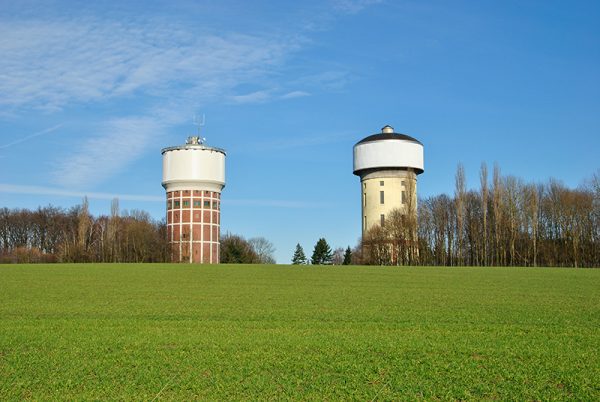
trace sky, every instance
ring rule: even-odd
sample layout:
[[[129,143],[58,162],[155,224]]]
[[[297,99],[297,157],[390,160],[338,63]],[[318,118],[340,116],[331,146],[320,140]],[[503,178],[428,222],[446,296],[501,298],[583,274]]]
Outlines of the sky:
[[[226,185],[222,194],[222,231],[250,237],[263,236],[275,244],[278,263],[288,263],[298,242],[309,257],[318,239],[324,236],[332,248],[357,245],[361,228],[359,178],[352,174],[352,145],[388,124],[424,143],[425,171],[417,180],[420,198],[453,192],[457,163],[464,164],[468,188],[478,188],[479,165],[497,163],[503,173],[537,183],[553,178],[575,188],[600,169],[600,1],[394,1],[390,0],[246,1],[0,1],[0,207],[35,209],[49,204],[70,209],[87,195],[93,215],[110,214],[110,199],[119,197],[121,210],[146,210],[159,221],[165,214],[161,148],[183,144],[188,136],[197,132],[193,116],[206,116],[201,132],[208,145],[226,149]]]

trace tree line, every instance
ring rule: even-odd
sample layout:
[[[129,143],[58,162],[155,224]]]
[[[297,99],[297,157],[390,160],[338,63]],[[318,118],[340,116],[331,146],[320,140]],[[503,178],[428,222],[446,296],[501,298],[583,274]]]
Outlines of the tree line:
[[[169,260],[169,250],[166,238],[166,223],[153,220],[147,212],[135,210],[120,213],[118,200],[112,200],[110,216],[93,217],[89,212],[87,199],[85,197],[81,205],[66,209],[51,206],[41,207],[35,210],[0,208],[0,262],[7,263],[62,262],[163,262]]]
[[[479,174],[480,190],[466,190],[465,170],[459,163],[455,177],[455,189],[453,197],[443,194],[419,200],[418,207],[409,205],[405,214],[395,210],[386,220],[384,227],[378,226],[372,228],[363,238],[357,252],[361,254],[361,263],[382,265],[515,266],[600,267],[600,171],[578,188],[572,190],[553,178],[542,184],[526,183],[515,176],[502,176],[499,167],[495,165],[490,181],[486,164],[482,164]]]
[[[486,164],[482,164],[479,174],[479,190],[467,190],[464,168],[459,164],[455,177],[455,190],[453,196],[443,194],[422,199],[417,202],[408,196],[404,211],[395,211],[386,217],[384,226],[373,226],[354,249],[331,248],[324,238],[317,240],[310,260],[298,243],[292,259],[292,264],[335,265],[362,264],[382,265],[495,266],[533,266],[600,267],[600,170],[577,189],[569,189],[554,178],[542,184],[527,183],[513,176],[502,176],[499,167],[495,165],[490,180]],[[47,206],[33,210],[0,208],[0,263],[55,262],[168,262],[170,257],[164,221],[154,221],[147,212],[135,210],[120,212],[117,199],[112,202],[110,215],[91,216],[86,198],[82,204],[68,209]],[[221,238],[221,263],[274,263],[274,245],[263,237],[249,239],[228,233]]]
[[[66,209],[51,206],[41,207],[36,210],[0,208],[0,263],[98,262],[170,262],[170,249],[167,242],[166,222],[153,220],[147,212],[136,210],[120,212],[118,199],[114,199],[111,204],[111,214],[94,217],[89,212],[88,202],[85,197],[82,204]],[[275,250],[273,244],[263,237],[257,237],[247,240],[241,236],[227,233],[221,239],[221,263],[251,263],[274,264],[275,260],[273,254]]]

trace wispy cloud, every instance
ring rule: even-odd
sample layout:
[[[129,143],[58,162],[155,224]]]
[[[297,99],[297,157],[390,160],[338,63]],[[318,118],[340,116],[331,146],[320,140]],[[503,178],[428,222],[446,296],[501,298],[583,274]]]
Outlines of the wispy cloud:
[[[326,208],[333,206],[330,204],[324,203],[320,203],[305,201],[278,200],[260,199],[228,199],[226,198],[221,202],[226,205],[247,206],[267,207],[286,208]]]
[[[0,149],[5,149],[9,147],[13,146],[26,141],[33,138],[54,132],[63,126],[63,124],[59,124],[54,126],[37,132],[26,136],[14,141],[7,144],[1,145],[0,144]]]
[[[334,133],[325,133],[306,136],[282,136],[274,140],[253,142],[242,148],[228,148],[229,152],[248,153],[254,153],[258,150],[265,151],[277,151],[289,149],[311,147],[338,142],[345,141],[349,138],[355,138],[355,133],[336,132]]]
[[[0,112],[35,109],[55,112],[73,104],[104,102],[113,99],[143,95],[143,106],[134,107],[132,115],[110,119],[89,134],[90,138],[75,147],[68,159],[62,157],[55,162],[54,182],[64,186],[80,187],[94,185],[118,172],[145,152],[153,141],[160,139],[168,125],[178,124],[189,118],[193,110],[207,103],[233,99],[237,103],[264,102],[270,98],[269,90],[232,97],[233,88],[245,82],[255,81],[270,75],[297,46],[296,38],[266,37],[228,33],[214,34],[189,30],[155,21],[135,20],[125,23],[89,18],[74,18],[60,21],[32,20],[3,21],[0,28]]]
[[[353,78],[349,72],[342,70],[329,70],[299,78],[296,82],[297,85],[307,86],[336,91],[343,89]]]
[[[30,107],[49,110],[61,109],[68,104],[103,100],[119,96],[142,93],[149,96],[162,96],[177,87],[200,98],[220,96],[239,83],[268,73],[296,46],[294,38],[275,38],[233,34],[204,34],[153,21],[130,21],[126,24],[85,18],[58,21],[30,20],[3,21],[0,27],[0,88],[0,108]]]
[[[85,197],[92,199],[110,200],[116,198],[125,201],[158,202],[165,202],[165,196],[159,196],[132,194],[121,194],[98,192],[92,192],[69,190],[59,188],[40,186],[16,185],[12,184],[0,183],[0,193],[32,195],[54,196],[76,198],[81,198]],[[330,204],[307,201],[287,200],[261,199],[233,199],[225,198],[221,201],[226,205],[264,207],[287,208],[327,208],[332,206]]]
[[[270,91],[265,90],[261,91],[256,91],[248,94],[232,96],[231,98],[233,102],[238,103],[261,103],[266,101],[270,99],[271,95]]]
[[[70,151],[69,158],[59,157],[54,161],[53,181],[59,185],[76,188],[91,187],[121,171],[163,137],[168,127],[187,121],[193,112],[207,103],[228,102],[247,104],[290,99],[308,96],[316,88],[337,90],[347,83],[347,74],[341,70],[308,76],[295,83],[278,83],[277,73],[294,52],[309,42],[299,32],[245,35],[229,31],[214,31],[165,22],[161,19],[138,17],[123,21],[76,15],[57,19],[42,17],[0,17],[0,114],[17,114],[33,110],[53,112],[80,105],[110,105],[110,101],[126,99],[130,108],[124,116],[107,118],[105,124],[91,123],[96,127],[88,131],[88,138],[77,144]],[[363,0],[336,2],[335,11],[356,12],[372,2]],[[244,94],[236,93],[235,89],[246,83],[273,88]],[[6,148],[33,137],[59,130],[57,126],[0,146]],[[290,84],[307,90],[290,90]],[[138,104],[132,99],[141,99]]]
[[[351,14],[355,14],[372,5],[382,3],[383,0],[334,0],[333,3],[335,9],[341,12]]]
[[[95,192],[75,191],[49,187],[37,186],[17,185],[0,183],[0,192],[12,194],[43,195],[48,195],[75,198],[80,198],[87,197],[91,199],[111,199],[118,198],[122,200],[131,201],[163,202],[165,197],[143,195],[123,194],[118,194]]]
[[[311,94],[305,91],[291,91],[293,92],[289,92],[281,96],[281,99],[290,99],[309,96]]]
[[[88,186],[93,186],[123,169],[133,160],[137,158],[152,147],[156,147],[155,140],[164,134],[164,126],[157,118],[143,117],[130,117],[112,120],[101,129],[100,134],[86,140],[72,154],[57,161],[55,170],[53,174],[55,182],[63,186],[77,188]]]

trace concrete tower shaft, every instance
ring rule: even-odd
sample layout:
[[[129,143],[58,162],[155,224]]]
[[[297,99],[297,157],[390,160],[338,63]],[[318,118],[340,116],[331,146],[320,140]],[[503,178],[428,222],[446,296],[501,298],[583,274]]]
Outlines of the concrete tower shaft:
[[[162,152],[163,158],[163,177],[162,184],[166,191],[167,203],[167,235],[172,251],[172,262],[207,263],[219,263],[220,215],[221,192],[225,185],[225,158],[226,154],[224,150],[203,145],[198,137],[189,137],[185,145],[164,148]]]
[[[363,237],[369,229],[376,225],[384,226],[386,217],[394,210],[399,210],[404,213],[411,211],[416,214],[417,186],[417,175],[424,171],[423,145],[417,140],[404,134],[395,133],[393,128],[389,126],[384,126],[381,132],[367,137],[357,143],[354,147],[354,174],[361,178],[362,233]]]

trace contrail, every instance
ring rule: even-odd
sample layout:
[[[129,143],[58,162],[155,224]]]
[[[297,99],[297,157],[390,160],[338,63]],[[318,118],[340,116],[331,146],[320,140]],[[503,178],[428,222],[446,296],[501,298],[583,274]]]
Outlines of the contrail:
[[[4,149],[9,147],[23,142],[35,137],[50,133],[57,130],[58,129],[63,126],[63,123],[57,125],[43,130],[32,134],[12,142],[4,145],[0,146],[0,149]]]

